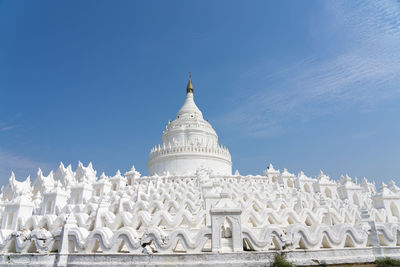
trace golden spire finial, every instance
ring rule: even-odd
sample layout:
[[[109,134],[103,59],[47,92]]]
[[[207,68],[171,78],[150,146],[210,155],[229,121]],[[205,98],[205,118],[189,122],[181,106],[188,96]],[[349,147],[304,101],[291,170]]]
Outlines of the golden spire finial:
[[[193,86],[191,80],[191,72],[189,72],[189,80],[187,86],[187,94],[189,93],[193,93]]]

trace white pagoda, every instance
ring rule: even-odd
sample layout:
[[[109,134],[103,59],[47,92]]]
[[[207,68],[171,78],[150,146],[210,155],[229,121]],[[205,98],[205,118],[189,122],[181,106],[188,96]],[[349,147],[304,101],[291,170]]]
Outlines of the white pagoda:
[[[167,174],[179,176],[188,175],[194,175],[197,169],[202,168],[207,168],[212,170],[214,174],[223,175],[232,175],[232,167],[231,156],[228,149],[218,144],[218,136],[208,121],[204,120],[202,113],[196,105],[194,101],[192,80],[190,78],[187,87],[186,99],[183,105],[179,111],[174,121],[168,123],[162,137],[162,144],[154,147],[151,150],[148,165],[148,172],[149,176],[158,175],[167,175]]]
[[[12,174],[7,185],[1,189],[0,200],[0,265],[27,266],[78,266],[101,265],[107,266],[138,265],[241,265],[264,266],[272,263],[274,255],[284,253],[288,260],[298,265],[309,265],[371,262],[384,257],[400,258],[400,189],[393,180],[389,186],[383,184],[377,189],[375,185],[364,178],[361,183],[345,174],[336,182],[321,171],[317,177],[309,177],[303,171],[296,175],[285,169],[281,172],[270,164],[261,175],[242,176],[237,171],[233,176],[230,150],[218,144],[218,136],[210,124],[203,119],[202,113],[194,102],[192,82],[190,78],[186,90],[186,99],[175,120],[168,123],[162,135],[161,144],[151,148],[148,164],[148,176],[143,176],[133,167],[123,175],[119,170],[113,177],[102,173],[99,178],[91,163],[86,167],[80,162],[76,170],[61,163],[56,172],[51,171],[46,177],[40,169],[32,183],[29,177],[21,183]]]

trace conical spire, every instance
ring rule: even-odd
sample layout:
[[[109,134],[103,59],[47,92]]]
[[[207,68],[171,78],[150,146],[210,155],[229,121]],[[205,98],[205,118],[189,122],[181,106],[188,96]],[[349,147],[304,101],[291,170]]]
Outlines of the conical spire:
[[[177,118],[179,118],[183,115],[186,114],[189,116],[193,117],[195,116],[200,118],[203,119],[201,111],[199,110],[194,101],[193,96],[193,86],[191,80],[191,72],[189,72],[189,79],[187,87],[187,90],[186,99],[183,106],[182,107],[179,111],[177,115]]]
[[[187,86],[187,94],[190,93],[194,94],[193,93],[193,86],[191,80],[191,72],[189,72],[189,80]]]

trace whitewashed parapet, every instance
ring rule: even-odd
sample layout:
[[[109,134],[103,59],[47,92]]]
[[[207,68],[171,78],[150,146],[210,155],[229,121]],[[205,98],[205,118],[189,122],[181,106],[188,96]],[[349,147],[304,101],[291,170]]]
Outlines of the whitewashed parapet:
[[[338,183],[321,172],[316,178],[308,177],[302,172],[297,176],[289,173],[286,169],[281,173],[270,166],[264,175],[216,175],[209,169],[198,169],[193,176],[142,176],[133,168],[124,175],[119,172],[110,177],[103,174],[99,177],[91,164],[85,168],[80,162],[76,171],[61,164],[57,171],[46,176],[40,170],[32,184],[29,178],[22,182],[17,181],[14,173],[0,195],[1,207],[0,253],[43,253],[67,251],[71,253],[111,253],[128,252],[136,254],[151,253],[180,253],[184,252],[199,253],[213,250],[212,241],[214,237],[214,251],[238,251],[242,250],[265,251],[307,249],[311,250],[328,249],[365,248],[373,246],[392,247],[400,246],[400,191],[393,180],[388,187],[383,183],[377,191],[374,185],[363,179],[361,183],[344,175]]]

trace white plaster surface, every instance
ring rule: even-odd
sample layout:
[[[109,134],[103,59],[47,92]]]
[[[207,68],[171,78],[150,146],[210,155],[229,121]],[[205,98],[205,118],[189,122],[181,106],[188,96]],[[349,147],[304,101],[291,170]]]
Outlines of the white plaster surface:
[[[194,103],[193,94],[189,91],[184,105],[173,122],[169,123],[162,137],[162,145],[152,148],[149,159],[149,176],[143,176],[133,167],[123,175],[119,170],[113,177],[102,173],[99,177],[91,163],[86,167],[80,162],[75,170],[61,163],[58,169],[45,176],[40,169],[32,183],[30,177],[20,183],[12,173],[7,185],[0,190],[0,265],[8,264],[17,266],[36,265],[80,266],[93,265],[115,266],[124,264],[179,265],[239,265],[244,264],[259,265],[268,264],[275,253],[283,253],[291,261],[298,264],[337,263],[372,262],[378,257],[400,257],[400,189],[393,180],[388,187],[384,182],[378,187],[364,178],[360,181],[345,174],[337,181],[331,179],[321,171],[317,177],[310,177],[301,171],[297,176],[285,169],[281,172],[270,164],[262,174],[243,176],[236,172],[232,176],[230,150],[219,145],[217,135]]]
[[[218,144],[218,136],[208,121],[204,120],[202,113],[195,104],[193,93],[187,93],[184,104],[178,113],[175,120],[168,123],[164,132],[163,132],[161,145],[154,146],[151,150],[148,165],[148,173],[150,176],[155,175],[167,175],[167,174],[179,176],[186,175],[193,175],[198,168],[207,168],[212,170],[214,174],[225,175],[232,175],[232,169],[231,156],[228,149]]]

